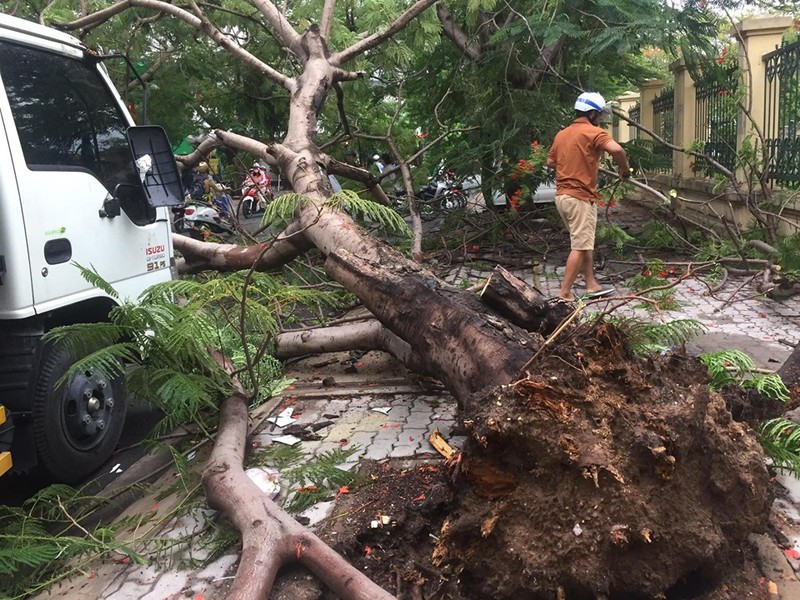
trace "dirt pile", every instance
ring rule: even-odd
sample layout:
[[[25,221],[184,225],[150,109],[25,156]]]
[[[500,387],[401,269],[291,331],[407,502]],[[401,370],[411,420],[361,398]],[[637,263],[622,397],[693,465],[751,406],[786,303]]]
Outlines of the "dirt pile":
[[[690,580],[709,582],[720,576],[719,564],[752,532],[765,529],[770,505],[768,474],[761,449],[748,426],[733,421],[721,396],[708,391],[706,370],[694,359],[679,355],[640,359],[629,354],[615,328],[605,324],[586,337],[567,341],[531,368],[531,377],[472,401],[462,412],[471,434],[456,475],[454,501],[434,553],[437,564],[453,566],[471,597],[488,599],[553,598],[560,592],[570,599],[609,596],[615,598],[654,597]]]

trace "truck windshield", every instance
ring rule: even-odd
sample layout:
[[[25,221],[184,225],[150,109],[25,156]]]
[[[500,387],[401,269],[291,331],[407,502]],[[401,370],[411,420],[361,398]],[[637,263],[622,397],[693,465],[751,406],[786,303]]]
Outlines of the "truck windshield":
[[[110,192],[119,183],[138,184],[125,134],[128,124],[116,101],[94,63],[0,40],[0,77],[10,104],[27,166],[32,170],[86,170],[92,172]]]

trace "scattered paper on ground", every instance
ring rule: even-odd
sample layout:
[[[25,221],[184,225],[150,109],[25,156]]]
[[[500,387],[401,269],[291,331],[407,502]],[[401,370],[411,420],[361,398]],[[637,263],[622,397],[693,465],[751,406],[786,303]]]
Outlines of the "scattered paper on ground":
[[[294,418],[292,417],[293,411],[293,407],[289,407],[285,409],[275,417],[270,417],[266,420],[273,423],[278,427],[284,427],[294,422]]]

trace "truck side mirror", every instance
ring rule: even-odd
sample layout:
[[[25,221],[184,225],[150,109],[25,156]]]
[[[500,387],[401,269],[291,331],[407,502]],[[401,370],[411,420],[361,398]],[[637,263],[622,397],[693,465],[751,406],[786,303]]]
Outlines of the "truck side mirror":
[[[102,218],[107,218],[112,219],[118,217],[121,213],[119,200],[115,192],[114,196],[109,195],[104,199],[103,208],[99,210],[99,216]]]
[[[171,146],[165,132],[161,127],[153,126],[132,126],[127,129],[127,136],[137,172],[143,189],[146,203],[153,209],[160,207],[177,206],[183,204],[184,195],[177,166]]]

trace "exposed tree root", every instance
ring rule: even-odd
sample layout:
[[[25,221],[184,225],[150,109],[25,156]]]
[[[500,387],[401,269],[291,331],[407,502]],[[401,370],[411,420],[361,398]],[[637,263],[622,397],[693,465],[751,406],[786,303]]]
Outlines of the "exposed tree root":
[[[248,421],[248,403],[243,394],[237,393],[223,401],[220,410],[219,432],[203,480],[209,505],[222,511],[239,531],[242,537],[242,551],[234,582],[227,598],[231,600],[260,600],[268,597],[276,575],[281,566],[296,561],[305,566],[336,594],[346,600],[392,600],[393,596],[375,584],[307,529],[303,527],[259,490],[244,472],[243,463]]]

